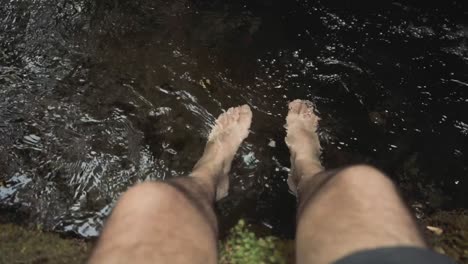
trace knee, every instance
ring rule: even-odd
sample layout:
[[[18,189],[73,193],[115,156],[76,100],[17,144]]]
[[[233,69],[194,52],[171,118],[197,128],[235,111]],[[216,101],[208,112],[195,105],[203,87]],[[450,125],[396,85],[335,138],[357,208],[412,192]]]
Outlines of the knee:
[[[365,165],[355,165],[346,168],[338,172],[333,179],[337,184],[341,184],[347,187],[359,188],[368,189],[379,189],[391,187],[393,188],[393,182],[383,173],[377,169],[371,166]]]
[[[143,182],[136,185],[130,188],[124,193],[120,199],[120,203],[131,203],[135,204],[144,205],[149,203],[154,204],[155,202],[162,203],[172,201],[176,201],[180,199],[181,195],[176,189],[169,185],[165,183],[161,182]]]

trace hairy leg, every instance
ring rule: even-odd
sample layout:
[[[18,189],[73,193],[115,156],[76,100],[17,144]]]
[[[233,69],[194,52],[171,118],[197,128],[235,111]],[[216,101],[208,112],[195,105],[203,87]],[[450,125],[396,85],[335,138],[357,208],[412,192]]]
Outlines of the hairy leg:
[[[316,132],[318,119],[313,112],[313,108],[310,102],[297,100],[290,104],[290,109],[287,119],[288,134],[286,140],[291,153],[292,173],[287,181],[293,192],[297,193],[299,203],[298,208],[298,221],[296,239],[296,253],[297,263],[330,263],[357,251],[382,247],[405,246],[426,247],[411,214],[398,194],[392,182],[378,170],[368,166],[353,166],[342,170],[330,171],[323,171],[319,158],[320,152],[320,146]]]
[[[198,161],[189,177],[182,177],[164,182],[146,182],[131,188],[121,197],[107,222],[97,245],[88,263],[217,263],[217,221],[213,209],[214,201],[227,195],[229,179],[228,174],[234,156],[241,143],[247,136],[251,121],[252,114],[248,105],[230,109],[219,117],[216,124],[211,133],[202,158]]]

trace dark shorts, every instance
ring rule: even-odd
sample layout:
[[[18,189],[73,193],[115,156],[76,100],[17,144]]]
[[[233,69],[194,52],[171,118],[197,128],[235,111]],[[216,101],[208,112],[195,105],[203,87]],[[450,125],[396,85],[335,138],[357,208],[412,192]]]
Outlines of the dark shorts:
[[[371,250],[367,250],[354,253],[335,262],[335,264],[372,264],[376,263],[383,264],[449,264],[454,264],[455,262],[446,256],[434,252],[427,249],[416,248],[412,247],[394,247],[390,248],[382,248]]]

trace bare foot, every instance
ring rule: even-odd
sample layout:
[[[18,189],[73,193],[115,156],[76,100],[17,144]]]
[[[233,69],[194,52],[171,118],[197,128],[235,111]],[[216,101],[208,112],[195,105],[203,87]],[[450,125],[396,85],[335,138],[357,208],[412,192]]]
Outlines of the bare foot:
[[[287,145],[290,151],[291,157],[291,173],[288,178],[288,185],[291,191],[295,194],[297,194],[297,187],[303,177],[310,177],[323,170],[320,160],[321,149],[317,131],[318,122],[319,118],[314,113],[314,106],[310,101],[302,100],[295,100],[289,104],[289,111],[286,120],[287,135],[285,139]]]
[[[242,141],[248,136],[252,118],[252,113],[248,105],[242,105],[244,106],[234,107],[219,116],[211,132],[202,157],[195,166],[191,175],[197,177],[207,177],[213,179],[216,189],[216,200],[221,199],[228,195],[229,180],[228,173],[231,167],[232,161]]]

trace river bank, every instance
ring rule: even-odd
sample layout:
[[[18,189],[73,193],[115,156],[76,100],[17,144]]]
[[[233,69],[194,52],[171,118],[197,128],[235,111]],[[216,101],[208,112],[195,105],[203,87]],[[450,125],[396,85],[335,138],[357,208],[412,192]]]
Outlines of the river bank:
[[[64,263],[71,264],[84,262],[93,246],[94,241],[66,237],[56,233],[46,232],[37,227],[30,227],[7,223],[0,223],[0,263],[42,263],[53,264]],[[241,219],[236,226],[232,227],[228,236],[220,244],[220,263],[294,263],[294,241],[282,239],[274,236],[255,233],[254,228]],[[449,256],[459,263],[468,263],[468,211],[441,211],[419,221],[430,244],[436,251]]]

